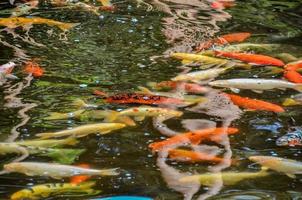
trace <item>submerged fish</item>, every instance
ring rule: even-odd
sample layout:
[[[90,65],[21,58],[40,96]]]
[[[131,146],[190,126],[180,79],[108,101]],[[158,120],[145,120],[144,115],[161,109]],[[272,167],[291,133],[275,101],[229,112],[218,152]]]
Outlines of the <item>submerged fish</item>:
[[[9,28],[16,28],[22,26],[27,26],[33,24],[46,24],[50,26],[56,26],[61,29],[61,30],[66,31],[74,27],[80,23],[64,23],[59,21],[55,21],[55,20],[37,17],[26,18],[24,17],[11,17],[9,18],[0,18],[0,26],[5,26]]]
[[[281,46],[279,45],[281,44],[265,44],[247,43],[242,43],[240,44],[230,45],[220,48],[225,52],[237,52],[254,51],[258,52],[265,51],[271,51]]]
[[[288,64],[284,66],[284,77],[291,82],[296,83],[302,83],[302,76],[301,74],[297,72],[297,70],[302,69],[302,61],[298,61],[296,62],[288,63]]]
[[[169,158],[173,160],[184,162],[193,162],[191,163],[200,162],[208,162],[219,163],[223,161],[223,158],[217,157],[218,156],[209,155],[205,153],[192,151],[180,149],[173,149],[169,150]]]
[[[31,74],[35,77],[39,77],[43,76],[44,71],[39,65],[39,64],[33,61],[29,61],[25,63],[24,70],[25,73]]]
[[[72,196],[76,196],[77,194],[81,196],[86,195],[96,195],[100,193],[102,191],[98,190],[91,189],[95,184],[95,182],[84,182],[79,184],[63,183],[53,183],[37,185],[31,187],[27,189],[23,189],[19,191],[14,193],[10,198],[12,199],[10,200],[22,200],[26,199],[31,200],[44,199],[50,196],[61,195],[68,196],[68,195]]]
[[[204,93],[208,92],[208,90],[207,88],[202,86],[198,84],[192,83],[179,82],[173,81],[163,81],[159,83],[151,82],[150,81],[147,85],[157,90],[168,89],[176,89],[185,90],[186,92],[195,93]]]
[[[205,174],[189,176],[181,178],[179,181],[185,183],[194,182],[198,182],[203,185],[208,186],[212,186],[217,181],[221,179],[222,179],[223,183],[223,185],[234,185],[241,181],[245,180],[246,179],[251,180],[249,179],[254,179],[268,176],[270,173],[264,170],[262,170],[258,172],[232,172],[212,173],[205,173]]]
[[[221,80],[213,81],[208,83],[209,85],[217,87],[223,87],[230,88],[235,91],[233,92],[239,92],[235,90],[238,89],[247,89],[260,93],[264,90],[283,89],[287,89],[287,88],[296,90],[300,92],[302,91],[302,84],[297,84],[286,81],[274,79],[263,79],[243,78],[239,79],[235,79]]]
[[[23,146],[40,147],[59,147],[67,145],[71,145],[73,146],[77,144],[78,144],[79,141],[76,139],[72,137],[69,137],[65,139],[61,139],[45,140],[31,140],[17,141],[12,143],[15,144]],[[11,143],[6,143],[9,144],[13,144]]]
[[[283,66],[285,65],[284,62],[278,59],[268,56],[257,54],[244,53],[230,52],[218,51],[214,51],[216,56],[229,58],[238,60],[249,63],[260,65],[268,65],[279,66]]]
[[[172,118],[170,117],[178,117],[182,116],[183,112],[167,108],[159,108],[143,106],[139,106],[141,107],[136,107],[123,110],[118,113],[118,116],[131,116],[135,117],[135,120],[140,121],[144,120],[145,117],[155,117],[160,116]]]
[[[299,129],[292,132],[290,132],[280,137],[276,140],[276,145],[279,146],[288,146],[292,147],[297,146],[302,146],[302,130],[299,130]]]
[[[180,99],[175,98],[171,98],[162,96],[146,94],[134,93],[125,93],[123,94],[118,94],[111,96],[105,98],[105,101],[109,103],[129,104],[144,104],[151,105],[166,104],[183,105],[184,103],[184,101]]]
[[[209,129],[198,130],[177,135],[162,141],[149,144],[149,148],[151,148],[153,152],[154,151],[159,151],[165,148],[178,144],[185,144],[183,145],[190,143],[195,144],[199,144],[202,140],[206,140],[208,139],[212,140],[219,141],[220,138],[222,134],[226,133],[227,134],[234,134],[238,132],[238,129],[234,128],[226,128],[228,129],[222,128],[207,128]]]
[[[228,60],[224,59],[217,58],[204,55],[199,54],[183,53],[173,53],[170,55],[173,59],[174,58],[182,60],[186,60],[195,62],[199,62],[207,64],[217,64],[222,65],[227,64]]]
[[[58,132],[42,133],[37,134],[37,136],[45,139],[46,138],[51,138],[67,136],[79,137],[83,137],[93,133],[107,134],[114,130],[120,129],[125,127],[127,125],[120,123],[100,123],[96,124],[92,124],[84,125],[70,129],[64,130]]]
[[[208,41],[200,44],[196,49],[196,51],[199,51],[207,49],[215,45],[224,45],[230,43],[238,42],[242,42],[247,39],[251,36],[251,34],[246,32],[241,32],[243,33],[234,33],[223,35],[213,40]]]
[[[295,178],[295,174],[302,174],[302,162],[296,161],[294,160],[277,157],[269,156],[252,156],[248,158],[250,159],[250,160],[259,164],[263,166],[261,167],[267,168],[280,172],[284,173],[288,176],[292,178]]]
[[[224,94],[229,97],[234,104],[240,107],[241,107],[252,110],[260,110],[276,112],[284,112],[285,110],[280,106],[275,104],[260,100],[247,98],[248,97],[242,97],[237,95],[231,94]]]
[[[210,69],[199,71],[192,72],[184,74],[181,74],[171,79],[173,81],[186,81],[199,82],[199,81],[212,79],[220,75],[221,74],[226,72],[229,68],[213,68],[215,69]]]
[[[118,175],[117,168],[98,170],[100,169],[88,169],[74,166],[57,164],[50,163],[32,162],[14,162],[16,163],[12,163],[6,164],[4,166],[4,170],[8,172],[14,172],[26,174],[28,176],[47,176],[58,179],[61,178],[66,177],[70,177],[76,175],[88,175],[109,176],[113,176]]]

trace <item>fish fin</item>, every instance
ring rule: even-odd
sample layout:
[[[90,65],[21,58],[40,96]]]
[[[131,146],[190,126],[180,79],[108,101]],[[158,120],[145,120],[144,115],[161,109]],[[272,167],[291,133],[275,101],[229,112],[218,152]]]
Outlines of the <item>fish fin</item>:
[[[120,116],[114,121],[117,122],[118,122],[126,124],[128,126],[136,126],[136,124],[130,117],[126,116]]]
[[[239,93],[240,91],[240,89],[236,88],[230,88],[231,91],[235,93]]]
[[[145,116],[135,116],[134,119],[136,121],[143,121],[145,118]]]
[[[262,90],[251,90],[254,92],[260,94],[264,93],[263,92]]]
[[[142,92],[146,94],[152,94],[152,93],[148,88],[140,86],[138,86],[138,89]]]
[[[86,102],[81,99],[77,99],[73,101],[72,104],[73,106],[79,108],[85,107],[88,105],[85,103]]]
[[[119,113],[115,111],[111,111],[110,114],[107,115],[104,120],[106,122],[112,122],[116,120],[119,114]]]
[[[302,92],[302,84],[295,84],[297,85],[293,88],[296,90],[300,92]]]
[[[284,106],[292,106],[299,105],[299,103],[293,99],[291,98],[286,98],[282,104]]]
[[[297,178],[296,177],[296,175],[288,173],[286,173],[287,176],[293,179]]]
[[[15,80],[20,79],[16,76],[11,74],[7,74],[6,76],[5,74],[5,78],[13,80]]]
[[[58,26],[62,31],[67,31],[76,26],[80,25],[80,23],[64,23]]]
[[[119,168],[111,168],[113,169],[108,169],[100,170],[100,175],[107,176],[115,176],[121,174],[118,172]]]

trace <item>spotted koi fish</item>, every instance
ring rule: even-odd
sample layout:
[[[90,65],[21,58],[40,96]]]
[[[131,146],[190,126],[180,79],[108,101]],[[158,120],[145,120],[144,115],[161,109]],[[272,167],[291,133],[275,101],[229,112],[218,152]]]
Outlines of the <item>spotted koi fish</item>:
[[[276,140],[276,145],[279,146],[292,146],[290,147],[297,146],[302,146],[302,130],[296,130],[292,132],[290,132],[282,136]]]

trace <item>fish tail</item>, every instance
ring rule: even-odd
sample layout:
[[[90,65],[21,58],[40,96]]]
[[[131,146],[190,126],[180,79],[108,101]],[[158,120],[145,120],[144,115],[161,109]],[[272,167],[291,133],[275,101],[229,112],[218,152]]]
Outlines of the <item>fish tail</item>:
[[[302,92],[302,84],[295,84],[297,85],[293,88],[299,92]]]
[[[79,143],[79,142],[76,138],[72,137],[68,137],[70,138],[64,139],[66,140],[66,144],[73,146]]]
[[[66,119],[66,115],[62,113],[56,112],[51,112],[49,116],[44,118],[44,120],[53,120]]]
[[[108,112],[110,113],[106,116],[104,121],[107,122],[112,122],[116,120],[119,114],[119,113],[115,111],[110,111],[112,112]]]
[[[63,23],[58,26],[62,31],[67,31],[76,26],[80,25],[80,23]]]
[[[111,168],[113,169],[108,169],[100,170],[100,175],[107,176],[115,176],[121,174],[118,172],[119,168]]]
[[[120,116],[114,121],[126,124],[128,126],[136,126],[136,122],[135,124],[134,120],[127,116]]]
[[[81,99],[77,99],[73,101],[72,104],[73,106],[79,108],[85,107],[88,105],[85,103],[86,102]]]

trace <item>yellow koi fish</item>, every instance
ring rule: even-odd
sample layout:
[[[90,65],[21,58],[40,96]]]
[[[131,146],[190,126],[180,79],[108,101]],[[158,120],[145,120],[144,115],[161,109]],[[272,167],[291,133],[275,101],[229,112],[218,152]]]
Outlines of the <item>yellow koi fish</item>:
[[[15,144],[23,146],[40,147],[59,147],[67,145],[75,146],[78,142],[79,141],[72,137],[69,137],[69,138],[58,140],[59,139],[47,140],[30,140],[18,141],[11,143],[6,143],[9,144]]]
[[[29,25],[34,24],[46,24],[50,26],[56,26],[62,30],[63,31],[67,31],[72,28],[80,24],[78,23],[64,23],[59,21],[55,21],[55,20],[37,17],[28,18],[22,17],[11,17],[9,18],[0,18],[0,26],[5,26],[9,28],[17,28],[17,27]]]
[[[218,180],[222,179],[224,185],[234,185],[241,181],[245,180],[246,179],[253,179],[263,177],[270,175],[270,173],[265,171],[266,170],[262,170],[258,172],[233,172],[213,173],[208,173],[199,175],[187,176],[180,179],[179,181],[182,182],[186,183],[191,182],[198,182],[203,185],[207,186],[211,186]]]
[[[74,196],[77,194],[81,195],[96,195],[100,193],[102,191],[98,190],[91,189],[95,184],[95,182],[83,182],[79,184],[63,183],[56,183],[44,184],[33,186],[27,189],[23,189],[13,194],[12,195],[10,199],[13,200],[25,200],[23,199],[33,200],[44,199],[50,196],[64,194],[68,194]]]
[[[37,134],[37,136],[43,138],[43,139],[48,138],[53,138],[66,136],[83,137],[93,133],[107,134],[114,130],[120,129],[125,127],[127,125],[120,123],[100,123],[96,124],[92,124],[84,125],[70,129],[59,131],[58,132],[42,133]]]
[[[170,56],[173,58],[181,60],[185,60],[186,62],[190,61],[195,62],[201,62],[207,64],[216,64],[223,65],[228,63],[228,60],[224,59],[217,58],[204,55],[197,54],[183,53],[172,53]]]
[[[145,117],[149,117],[166,116],[171,118],[172,117],[178,117],[182,116],[183,112],[171,109],[165,108],[160,108],[145,106],[139,106],[141,107],[136,107],[127,109],[119,112],[119,115],[122,116],[133,116],[136,121],[141,121],[145,119]]]
[[[65,177],[70,177],[76,175],[89,175],[94,176],[92,175],[105,176],[113,176],[118,175],[117,168],[107,169],[89,169],[81,167],[74,166],[49,163],[29,162],[12,162],[14,163],[5,164],[4,166],[4,170],[8,172],[15,172],[25,174],[28,176],[48,176],[53,178],[58,179]]]
[[[296,161],[294,160],[277,157],[269,156],[253,156],[249,157],[250,160],[259,164],[265,168],[267,168],[280,172],[284,173],[288,176],[292,178],[295,178],[295,174],[302,174],[302,162]]]

